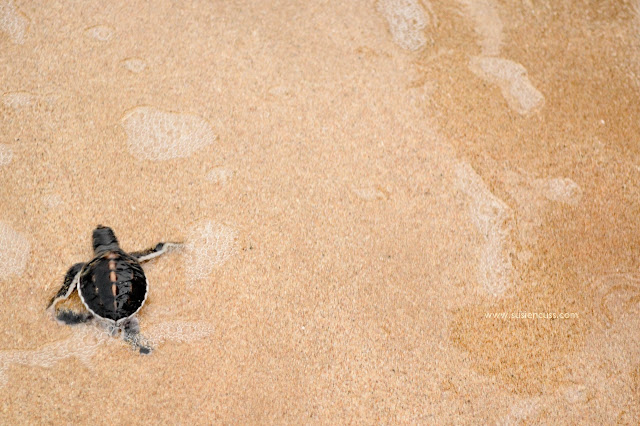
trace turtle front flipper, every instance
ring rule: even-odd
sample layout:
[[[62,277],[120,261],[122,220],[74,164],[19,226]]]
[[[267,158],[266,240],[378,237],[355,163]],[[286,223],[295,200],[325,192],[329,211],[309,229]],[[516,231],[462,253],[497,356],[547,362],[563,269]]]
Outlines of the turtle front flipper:
[[[136,251],[129,254],[134,257],[141,263],[145,262],[157,257],[170,251],[182,248],[185,245],[181,243],[163,242],[159,242],[155,247],[147,249],[142,251]]]
[[[56,310],[57,303],[63,300],[66,300],[76,288],[79,274],[82,269],[85,265],[84,263],[76,263],[67,272],[62,286],[56,295],[51,300],[47,310],[52,313],[57,321],[69,325],[73,325],[83,323],[91,320],[93,316],[89,313],[85,312],[78,313],[68,309]]]
[[[62,286],[57,293],[51,300],[47,308],[48,311],[55,314],[55,308],[56,304],[62,300],[66,300],[71,294],[75,290],[77,283],[77,278],[85,263],[76,263],[69,269],[65,276]]]

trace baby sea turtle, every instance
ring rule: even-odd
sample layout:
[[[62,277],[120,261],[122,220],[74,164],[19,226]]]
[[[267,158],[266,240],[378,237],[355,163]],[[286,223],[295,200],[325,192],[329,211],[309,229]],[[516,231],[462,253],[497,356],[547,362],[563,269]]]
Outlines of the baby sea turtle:
[[[47,310],[51,312],[59,322],[70,325],[93,321],[107,329],[113,335],[121,333],[123,339],[144,354],[150,353],[151,347],[139,333],[138,321],[135,316],[145,303],[150,285],[140,264],[163,254],[172,249],[182,247],[180,243],[159,243],[154,247],[143,251],[127,253],[120,248],[116,236],[111,228],[99,225],[93,232],[93,241],[94,259],[87,263],[76,263],[67,272],[62,286],[56,295],[52,298]],[[68,298],[76,288],[82,302],[88,311],[80,313],[66,309],[56,310],[56,304]]]

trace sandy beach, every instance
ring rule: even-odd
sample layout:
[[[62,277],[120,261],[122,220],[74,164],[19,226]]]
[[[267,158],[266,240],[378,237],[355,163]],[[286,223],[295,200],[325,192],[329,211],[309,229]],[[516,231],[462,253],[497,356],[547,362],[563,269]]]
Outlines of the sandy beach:
[[[0,424],[638,424],[640,420],[640,144],[640,0],[614,2],[465,0],[442,2],[423,0],[316,1],[79,2],[0,0]],[[45,310],[71,264],[92,260],[91,231],[99,224],[112,226],[124,251],[142,250],[162,241],[184,242],[184,247],[143,264],[149,283],[148,298],[137,316],[142,334],[153,343],[153,353],[143,356],[92,323],[62,326]],[[75,293],[64,305],[79,312],[86,309]]]

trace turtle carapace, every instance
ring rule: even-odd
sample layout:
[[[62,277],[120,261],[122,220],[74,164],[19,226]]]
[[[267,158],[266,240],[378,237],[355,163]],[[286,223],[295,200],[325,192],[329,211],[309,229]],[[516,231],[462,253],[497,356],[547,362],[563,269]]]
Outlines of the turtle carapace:
[[[135,316],[145,303],[148,294],[149,284],[141,264],[182,245],[177,243],[159,243],[154,247],[143,251],[127,253],[122,250],[112,229],[99,225],[93,232],[93,242],[94,258],[86,263],[77,263],[68,270],[61,288],[51,301],[48,308],[60,322],[70,325],[91,321],[95,321],[104,326],[114,334],[121,332],[123,339],[130,343],[142,353],[150,353],[151,348],[139,334],[138,322]],[[81,300],[88,312],[77,312],[66,309],[56,310],[57,303],[68,298],[76,289]]]

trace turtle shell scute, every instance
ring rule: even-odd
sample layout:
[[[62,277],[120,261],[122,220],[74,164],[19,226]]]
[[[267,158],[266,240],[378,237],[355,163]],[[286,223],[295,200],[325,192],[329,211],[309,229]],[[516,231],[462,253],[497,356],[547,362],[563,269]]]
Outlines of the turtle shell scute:
[[[146,298],[148,287],[147,279],[141,266],[135,258],[121,251],[110,251],[90,261],[81,271],[78,284],[78,290],[84,304],[91,312],[99,317],[115,321],[130,317],[142,307]]]

